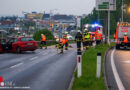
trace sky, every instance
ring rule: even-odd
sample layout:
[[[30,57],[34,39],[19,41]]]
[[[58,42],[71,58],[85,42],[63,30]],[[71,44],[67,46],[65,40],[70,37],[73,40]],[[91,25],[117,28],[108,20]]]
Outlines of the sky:
[[[50,13],[50,11],[54,14],[60,13],[58,14],[78,15],[87,14],[91,13],[93,9],[95,6],[95,1],[97,0],[0,0],[0,16],[5,15],[14,15],[23,16],[22,11],[31,13],[29,12],[35,11],[39,13],[43,13],[45,11],[46,13]]]

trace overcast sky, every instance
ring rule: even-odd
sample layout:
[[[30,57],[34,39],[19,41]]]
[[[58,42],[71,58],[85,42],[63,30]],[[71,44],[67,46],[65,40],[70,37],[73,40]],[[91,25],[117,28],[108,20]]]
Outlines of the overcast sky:
[[[45,11],[48,13],[51,9],[56,15],[56,13],[65,14],[70,14],[77,15],[88,14],[92,11],[95,6],[95,1],[97,0],[0,0],[0,16],[3,15],[20,15],[20,16],[22,15],[22,11],[26,12],[30,12],[34,11],[43,13]]]

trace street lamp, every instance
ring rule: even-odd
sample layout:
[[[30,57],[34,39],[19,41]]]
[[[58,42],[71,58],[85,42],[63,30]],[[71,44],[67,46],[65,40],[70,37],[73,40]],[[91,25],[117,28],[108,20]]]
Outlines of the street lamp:
[[[123,23],[124,12],[123,14],[124,4],[124,0],[122,0],[122,21]]]
[[[130,13],[130,5],[128,8],[128,13]]]

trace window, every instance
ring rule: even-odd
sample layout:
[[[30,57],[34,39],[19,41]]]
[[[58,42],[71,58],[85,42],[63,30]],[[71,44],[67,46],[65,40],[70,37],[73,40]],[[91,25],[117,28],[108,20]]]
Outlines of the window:
[[[13,38],[11,39],[10,39],[8,43],[12,43],[17,42],[18,39],[17,38]]]
[[[22,42],[27,41],[34,41],[33,38],[21,38],[21,41],[24,41]]]

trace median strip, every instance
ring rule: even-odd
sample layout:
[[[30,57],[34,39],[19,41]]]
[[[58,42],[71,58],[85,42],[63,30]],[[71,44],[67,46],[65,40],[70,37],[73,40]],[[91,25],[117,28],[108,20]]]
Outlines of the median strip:
[[[106,86],[104,82],[103,69],[103,59],[105,58],[103,58],[106,51],[107,51],[109,47],[110,46],[106,45],[102,44],[104,45],[94,46],[96,47],[91,47],[87,50],[85,52],[82,56],[82,76],[79,78],[77,78],[77,70],[75,73],[75,80],[73,85],[72,90],[106,90]],[[102,66],[101,71],[101,75],[98,79],[96,76],[97,59],[97,53],[100,52],[101,52],[101,68]]]

